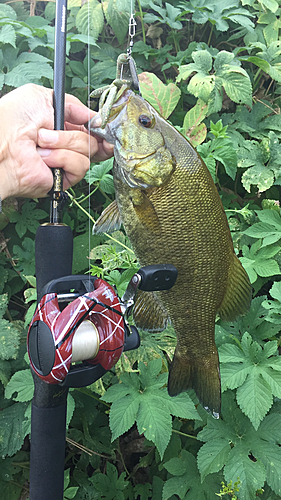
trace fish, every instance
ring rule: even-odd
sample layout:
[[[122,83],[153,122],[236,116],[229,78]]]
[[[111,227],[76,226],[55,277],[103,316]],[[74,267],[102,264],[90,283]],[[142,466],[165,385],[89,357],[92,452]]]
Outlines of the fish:
[[[177,342],[173,359],[169,367],[168,392],[171,397],[189,389],[193,389],[203,407],[217,419],[221,413],[221,389],[218,353],[215,343],[215,323],[217,313],[223,320],[231,321],[248,311],[251,301],[251,285],[247,274],[235,253],[227,220],[218,191],[208,169],[200,156],[184,136],[168,122],[142,97],[127,89],[112,107],[107,124],[104,128],[97,127],[98,114],[88,124],[89,131],[114,144],[114,157],[113,174],[116,197],[115,201],[106,208],[94,225],[93,233],[111,232],[123,226],[141,266],[156,264],[172,264],[178,269],[178,277],[174,286],[169,290],[154,292],[143,292],[137,297],[134,309],[134,319],[137,327],[153,331],[163,330],[169,320],[176,331]]]

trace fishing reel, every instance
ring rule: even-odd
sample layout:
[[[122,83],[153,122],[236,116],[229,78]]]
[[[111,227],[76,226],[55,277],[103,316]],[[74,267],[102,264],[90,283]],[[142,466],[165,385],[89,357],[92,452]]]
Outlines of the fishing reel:
[[[136,327],[129,324],[127,318],[133,306],[136,293],[138,289],[147,291],[168,290],[174,285],[177,277],[177,269],[169,264],[148,266],[141,268],[132,278],[121,300],[117,296],[115,290],[106,282],[99,278],[80,275],[72,275],[50,281],[42,290],[41,297],[39,301],[29,329],[27,341],[29,359],[34,372],[43,380],[50,384],[60,384],[67,387],[80,387],[89,385],[98,379],[114,366],[121,356],[122,352],[138,348],[140,344],[139,334]]]

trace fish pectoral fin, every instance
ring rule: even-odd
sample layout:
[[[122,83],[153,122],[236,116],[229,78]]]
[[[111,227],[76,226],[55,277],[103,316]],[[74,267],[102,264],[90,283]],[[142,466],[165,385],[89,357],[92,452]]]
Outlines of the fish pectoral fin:
[[[250,307],[252,295],[252,289],[247,272],[246,272],[237,256],[233,252],[233,260],[230,266],[226,291],[224,298],[218,310],[221,319],[228,321],[233,321],[238,316],[246,314]]]
[[[104,210],[98,219],[95,223],[93,227],[93,234],[104,233],[111,233],[115,231],[120,229],[122,223],[120,213],[117,204],[116,199]]]
[[[160,331],[164,330],[167,326],[169,321],[169,317],[166,311],[154,293],[150,292],[138,291],[137,297],[134,308],[133,312],[133,316],[136,326],[144,330],[152,331]]]
[[[215,418],[219,418],[221,403],[221,390],[218,355],[216,350],[205,356],[197,357],[181,354],[177,346],[174,357],[170,366],[168,382],[168,392],[170,396],[175,396],[186,390],[191,389],[195,391],[199,401],[205,410],[212,414]]]
[[[138,198],[137,202],[133,197],[132,202],[137,216],[142,225],[147,229],[156,234],[156,235],[160,233],[161,229],[160,221],[153,205],[153,204],[145,193],[141,190],[141,198]]]

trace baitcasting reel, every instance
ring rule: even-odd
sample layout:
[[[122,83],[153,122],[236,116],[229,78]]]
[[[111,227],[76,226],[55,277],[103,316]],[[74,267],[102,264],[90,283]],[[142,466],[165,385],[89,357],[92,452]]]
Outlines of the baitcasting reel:
[[[29,329],[27,341],[29,358],[32,368],[41,379],[50,384],[59,384],[69,387],[80,387],[88,385],[97,380],[116,364],[123,351],[127,351],[139,347],[140,342],[137,328],[129,325],[127,319],[129,313],[133,306],[136,293],[138,289],[147,291],[168,290],[174,285],[177,277],[177,270],[173,265],[150,265],[140,269],[132,278],[125,293],[120,301],[113,288],[102,279],[80,275],[68,276],[53,280],[44,287]],[[64,304],[62,310],[58,304]]]

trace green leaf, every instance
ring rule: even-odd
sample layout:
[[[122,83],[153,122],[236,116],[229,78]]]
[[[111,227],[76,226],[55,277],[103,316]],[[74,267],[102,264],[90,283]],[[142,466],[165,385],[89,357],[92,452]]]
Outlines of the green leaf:
[[[231,344],[223,344],[219,349],[221,366],[222,386],[223,392],[228,388],[234,389],[238,387],[237,392],[237,401],[241,409],[249,418],[255,429],[258,429],[260,423],[272,405],[274,396],[281,397],[281,358],[276,356],[277,348],[277,342],[275,341],[265,343],[263,349],[257,342],[253,342],[251,337],[248,333],[244,333],[241,343],[241,350],[238,346]]]
[[[237,445],[230,451],[228,463],[225,465],[224,472],[225,478],[227,482],[240,480],[241,484],[239,488],[239,499],[245,500],[255,499],[257,489],[262,488],[266,478],[266,473],[265,468],[261,460],[257,459],[253,462],[245,452],[246,451],[242,443]]]
[[[125,500],[124,490],[127,488],[129,483],[125,479],[126,472],[123,472],[118,478],[118,472],[114,465],[107,461],[106,470],[106,474],[98,473],[94,474],[89,480],[93,484],[94,488],[100,492],[100,498],[108,500]]]
[[[39,226],[38,220],[41,220],[47,217],[49,215],[45,211],[40,209],[36,209],[36,203],[28,201],[29,202],[25,202],[22,208],[21,213],[15,211],[11,213],[10,220],[12,222],[16,222],[15,228],[19,237],[22,238],[25,234],[27,230],[35,234],[38,226]]]
[[[169,478],[164,484],[162,499],[166,500],[176,494],[180,499],[189,500],[199,499],[202,500],[211,500],[214,496],[214,491],[219,491],[221,478],[219,475],[210,475],[202,482],[197,468],[195,456],[183,449],[179,458],[176,457],[171,459],[167,462],[164,465],[168,472],[176,477]]]
[[[260,369],[253,366],[249,375],[244,383],[237,390],[237,401],[241,409],[250,419],[255,429],[258,428],[261,421],[271,407],[273,402],[272,389],[260,373]]]
[[[119,44],[123,43],[128,31],[128,27],[129,19],[131,11],[131,0],[105,0],[102,4],[106,19],[109,24],[115,33],[117,37]]]
[[[7,295],[0,295],[0,359],[5,360],[16,358],[18,352],[20,341],[20,330],[13,325],[13,323],[3,319],[1,319],[5,312],[7,307]]]
[[[26,402],[31,400],[33,396],[34,390],[34,384],[32,375],[30,369],[22,370],[18,371],[14,374],[6,387],[5,392],[5,397],[8,399],[12,398],[15,401],[22,402]]]
[[[239,103],[243,103],[251,107],[252,105],[252,89],[251,82],[247,74],[241,74],[238,70],[233,72],[229,66],[220,76],[223,80],[222,84],[224,88],[226,93],[233,102]]]
[[[76,26],[80,33],[87,35],[91,35],[96,41],[103,28],[104,24],[104,17],[102,8],[102,4],[95,0],[90,0],[82,6],[78,13],[76,17]]]
[[[0,413],[0,453],[3,458],[7,455],[10,456],[14,455],[21,447],[25,436],[24,427],[24,415],[26,408],[26,403],[16,403],[4,409]]]
[[[215,440],[215,439],[200,448],[197,457],[198,468],[200,472],[202,480],[203,481],[208,474],[220,471],[224,465],[227,461],[231,448],[228,440],[220,439]]]
[[[22,243],[22,247],[15,245],[13,247],[14,258],[16,258],[18,262],[17,265],[17,269],[24,272],[24,274],[29,275],[35,275],[35,245],[34,240],[26,237]]]
[[[261,248],[261,240],[259,240],[253,244],[250,249],[245,245],[244,245],[242,249],[243,253],[243,257],[240,258],[241,263],[247,272],[249,276],[251,284],[257,280],[257,275],[264,277],[276,275],[280,274],[279,266],[275,259],[270,258],[279,253],[280,247],[273,246]]]
[[[12,45],[12,46],[16,48],[16,34],[15,30],[13,26],[7,24],[7,25],[2,26],[0,30],[0,43],[8,43]]]
[[[185,406],[183,406],[183,395],[171,399],[167,394],[167,390],[162,388],[167,379],[167,374],[161,374],[157,376],[162,366],[162,360],[160,358],[149,362],[147,366],[141,362],[139,364],[140,375],[133,373],[122,374],[121,378],[122,383],[109,388],[102,399],[106,401],[113,401],[110,412],[110,426],[112,433],[112,439],[114,440],[128,430],[136,421],[139,433],[144,435],[155,444],[162,459],[171,436],[172,430],[172,420],[171,415],[179,415],[183,418],[198,418],[194,405],[188,396],[184,394],[185,400]]]
[[[205,124],[200,122],[205,118],[207,111],[207,106],[202,100],[198,99],[196,105],[187,112],[184,118],[183,127],[184,134],[188,137],[194,147],[201,143],[205,140],[207,133],[207,129]]]
[[[166,120],[174,110],[180,98],[181,92],[179,88],[173,83],[166,85],[155,75],[152,73],[144,72],[139,75],[140,87],[143,96]]]

